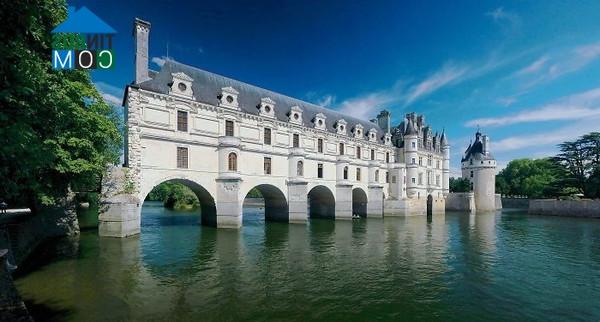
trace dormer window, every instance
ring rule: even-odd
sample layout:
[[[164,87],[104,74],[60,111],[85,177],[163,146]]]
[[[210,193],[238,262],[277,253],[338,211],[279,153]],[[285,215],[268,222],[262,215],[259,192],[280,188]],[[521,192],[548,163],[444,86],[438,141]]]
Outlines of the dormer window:
[[[264,97],[266,98],[262,98],[260,103],[258,106],[259,111],[259,115],[274,118],[275,116],[274,112],[275,106],[275,101],[268,97]]]
[[[337,134],[346,134],[346,130],[347,122],[343,119],[341,119],[337,121],[335,127],[337,130]]]
[[[232,87],[225,87],[221,89],[221,93],[219,97],[220,99],[220,106],[237,109],[238,107],[238,98],[239,92]]]
[[[376,131],[373,127],[372,129],[370,129],[368,133],[368,137],[369,141],[374,142],[378,141],[377,140],[377,129]]]
[[[322,113],[317,113],[313,121],[314,123],[314,127],[318,129],[325,130],[326,130],[326,116]]]
[[[362,138],[363,132],[363,126],[361,124],[357,124],[354,128],[353,131],[355,139],[356,138]]]
[[[172,82],[171,87],[169,93],[178,96],[182,96],[188,98],[192,98],[193,100],[193,96],[192,85],[193,79],[184,73],[180,72],[178,73],[172,73]]]
[[[391,135],[390,133],[386,133],[384,137],[384,144],[387,145],[391,145]]]
[[[289,119],[289,120],[291,123],[300,124],[300,126],[303,122],[302,121],[302,109],[298,106],[292,106],[288,115]]]

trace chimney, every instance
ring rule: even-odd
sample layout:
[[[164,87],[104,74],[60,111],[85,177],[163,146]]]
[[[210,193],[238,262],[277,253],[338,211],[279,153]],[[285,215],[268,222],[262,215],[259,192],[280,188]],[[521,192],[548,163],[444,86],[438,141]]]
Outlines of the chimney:
[[[487,135],[483,135],[482,138],[482,146],[483,154],[487,156],[489,154],[490,148],[489,138]]]
[[[134,23],[134,28],[133,33],[135,45],[135,83],[137,84],[150,79],[148,72],[148,42],[150,29],[151,25],[149,22],[142,20],[136,17]]]
[[[382,110],[377,116],[377,124],[378,124],[380,128],[382,128],[385,133],[390,133],[391,129],[391,114],[386,110]]]

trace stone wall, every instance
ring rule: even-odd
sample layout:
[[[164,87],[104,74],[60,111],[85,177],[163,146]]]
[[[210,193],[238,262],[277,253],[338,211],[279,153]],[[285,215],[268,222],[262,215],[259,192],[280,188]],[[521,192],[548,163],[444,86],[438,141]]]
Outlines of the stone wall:
[[[504,208],[521,209],[528,209],[529,207],[529,199],[527,198],[502,198],[501,200]]]
[[[529,201],[529,209],[528,213],[534,215],[566,216],[567,217],[583,217],[600,218],[600,200],[565,200],[543,199],[535,199]]]
[[[475,211],[475,203],[474,194],[471,192],[467,192],[465,193],[449,193],[446,199],[446,210],[453,211]]]

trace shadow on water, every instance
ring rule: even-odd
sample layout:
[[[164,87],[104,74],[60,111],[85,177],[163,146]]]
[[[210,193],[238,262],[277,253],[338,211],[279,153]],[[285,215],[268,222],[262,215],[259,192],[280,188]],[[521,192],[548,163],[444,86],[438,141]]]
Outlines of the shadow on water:
[[[31,300],[24,300],[24,302],[30,315],[33,317],[34,321],[48,321],[52,322],[57,321],[63,321],[67,319],[74,314],[73,310],[65,309],[60,309],[56,308],[57,306],[50,303],[41,303]]]

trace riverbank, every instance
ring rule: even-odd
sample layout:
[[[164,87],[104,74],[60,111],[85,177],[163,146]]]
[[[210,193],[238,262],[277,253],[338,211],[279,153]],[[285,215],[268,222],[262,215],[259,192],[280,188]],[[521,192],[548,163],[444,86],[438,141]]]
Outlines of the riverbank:
[[[565,200],[543,199],[534,199],[529,201],[528,213],[531,215],[545,215],[550,216],[573,217],[596,218],[600,218],[600,200]]]

